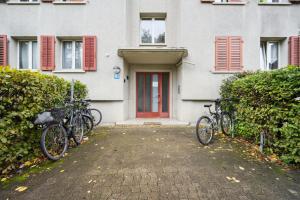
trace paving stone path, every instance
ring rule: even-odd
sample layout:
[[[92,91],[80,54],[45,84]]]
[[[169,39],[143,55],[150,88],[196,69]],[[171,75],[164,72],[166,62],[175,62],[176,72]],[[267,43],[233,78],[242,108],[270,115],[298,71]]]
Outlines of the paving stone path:
[[[285,200],[300,199],[300,174],[296,172],[284,172],[277,166],[251,159],[243,154],[241,147],[237,144],[217,140],[208,147],[204,147],[198,143],[194,133],[194,129],[185,127],[175,128],[146,127],[124,128],[101,128],[95,131],[95,135],[89,137],[89,141],[78,148],[70,150],[68,156],[64,158],[62,163],[54,169],[30,176],[28,180],[23,183],[14,183],[7,189],[0,191],[0,199],[41,200],[45,199],[58,200],[93,199],[97,200],[104,199],[168,199],[172,200],[181,199],[247,200],[252,199]],[[19,185],[28,187],[27,191],[21,192],[14,191]]]

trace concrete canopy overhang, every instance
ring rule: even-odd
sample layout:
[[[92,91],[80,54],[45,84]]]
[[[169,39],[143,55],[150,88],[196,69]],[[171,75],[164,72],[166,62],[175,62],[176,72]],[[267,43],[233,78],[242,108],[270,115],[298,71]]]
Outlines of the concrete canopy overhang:
[[[140,47],[142,48],[123,48],[118,50],[118,54],[119,56],[124,58],[124,60],[130,64],[170,64],[175,65],[181,62],[182,58],[187,57],[188,53],[187,49],[183,48],[164,48],[166,47],[160,48],[144,48]]]

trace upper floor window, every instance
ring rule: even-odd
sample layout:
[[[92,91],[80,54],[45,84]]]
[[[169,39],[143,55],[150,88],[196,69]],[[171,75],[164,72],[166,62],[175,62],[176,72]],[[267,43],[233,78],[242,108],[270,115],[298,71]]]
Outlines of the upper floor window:
[[[38,41],[19,41],[18,44],[18,63],[19,69],[37,69],[38,65],[37,63],[38,61],[37,42]]]
[[[267,70],[279,69],[279,42],[277,41],[262,41],[260,45],[260,61],[262,69]]]
[[[224,2],[224,4],[228,3],[229,4],[244,4],[245,2],[245,0],[215,0],[214,3],[216,4],[220,4],[218,3],[223,4]]]
[[[38,0],[18,0],[21,2],[38,2]]]
[[[259,0],[259,3],[264,4],[274,4],[272,3],[277,4],[287,4],[290,2],[287,0]]]
[[[165,44],[165,35],[166,29],[165,18],[143,18],[141,19],[140,32],[141,44],[150,44],[148,45],[155,44]]]
[[[83,54],[82,41],[63,41],[62,44],[62,69],[69,69],[71,70],[82,69],[82,60]]]

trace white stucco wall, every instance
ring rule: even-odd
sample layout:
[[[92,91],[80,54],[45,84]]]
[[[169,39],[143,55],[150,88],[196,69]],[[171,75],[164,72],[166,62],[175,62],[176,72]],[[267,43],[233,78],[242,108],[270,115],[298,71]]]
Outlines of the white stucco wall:
[[[5,34],[9,36],[9,62],[12,67],[17,67],[17,43],[11,36],[38,36],[42,35],[71,36],[96,35],[98,40],[97,63],[97,72],[77,73],[53,73],[70,80],[75,79],[80,80],[87,85],[90,92],[90,98],[96,101],[94,105],[103,110],[105,122],[113,122],[120,121],[135,117],[135,70],[146,70],[158,71],[169,70],[172,74],[172,104],[171,117],[186,121],[195,121],[204,111],[203,104],[209,100],[217,98],[220,84],[222,80],[231,74],[212,74],[215,59],[214,46],[215,36],[228,35],[235,35],[242,36],[244,43],[244,70],[259,70],[259,51],[260,37],[278,37],[285,38],[280,48],[280,66],[286,66],[288,61],[288,48],[287,37],[298,34],[300,29],[300,5],[258,5],[257,1],[252,0],[243,5],[219,5],[205,4],[198,0],[90,0],[84,5],[56,5],[45,3],[38,5],[12,5],[0,4],[0,34]],[[138,48],[140,44],[139,31],[141,13],[166,13],[166,47],[185,47],[189,53],[179,66],[159,66],[133,65],[124,61],[117,53],[119,48],[130,47]],[[113,66],[120,66],[123,74],[119,80],[113,79]],[[61,66],[60,47],[58,40],[56,46],[56,65]]]

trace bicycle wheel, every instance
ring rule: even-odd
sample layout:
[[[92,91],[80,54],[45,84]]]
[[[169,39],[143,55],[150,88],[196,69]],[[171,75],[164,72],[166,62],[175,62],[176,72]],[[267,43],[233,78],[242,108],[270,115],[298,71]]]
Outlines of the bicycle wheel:
[[[73,119],[72,127],[73,127],[71,135],[75,143],[78,145],[82,142],[84,131],[84,123],[82,115],[78,114],[76,114]]]
[[[213,124],[209,117],[205,116],[201,116],[197,122],[196,127],[196,131],[197,137],[200,143],[204,145],[208,145],[212,140],[213,139],[214,131]]]
[[[43,130],[43,131],[40,143],[41,149],[44,155],[49,159],[55,161],[59,160],[65,153],[67,149],[68,145],[68,139],[66,130],[59,124],[52,124],[48,126]]]
[[[93,121],[93,125],[96,126],[97,126],[101,123],[102,119],[102,113],[97,109],[88,109],[88,112],[91,117],[92,117]]]
[[[84,126],[84,135],[90,133],[92,131],[93,127],[93,121],[91,117],[87,115],[82,115]]]
[[[228,135],[229,135],[232,130],[232,119],[229,113],[225,112],[221,114],[221,127],[223,134]]]

